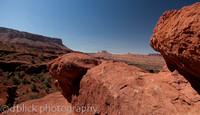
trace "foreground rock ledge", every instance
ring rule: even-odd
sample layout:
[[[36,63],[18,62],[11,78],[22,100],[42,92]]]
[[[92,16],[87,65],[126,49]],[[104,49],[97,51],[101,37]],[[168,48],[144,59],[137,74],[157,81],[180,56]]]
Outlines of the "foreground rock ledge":
[[[132,66],[126,64],[121,62],[105,61],[101,61],[101,64],[92,64],[85,73],[78,77],[76,76],[68,76],[74,73],[74,71],[68,71],[64,75],[65,69],[71,69],[69,65],[69,60],[81,60],[82,55],[86,59],[96,60],[95,63],[100,61],[94,58],[84,54],[76,54],[72,53],[61,57],[53,62],[51,64],[50,70],[53,77],[57,79],[56,85],[58,86],[72,106],[86,106],[88,105],[98,109],[96,113],[97,114],[105,115],[106,114],[110,115],[115,114],[129,115],[136,114],[169,114],[174,113],[185,114],[195,114],[199,113],[200,105],[200,97],[198,93],[192,88],[187,80],[177,72],[171,73],[166,67],[158,74],[145,73],[144,71],[136,67]],[[80,81],[78,85],[80,87],[76,90],[77,84],[73,84],[73,80],[77,77]],[[77,94],[69,93],[73,91],[78,92]],[[95,113],[85,113],[86,115]],[[76,70],[77,73],[75,75],[79,73],[79,70]],[[57,72],[60,74],[53,73],[53,71]],[[61,85],[59,81],[63,81]],[[74,64],[78,62],[73,61]],[[64,80],[68,80],[67,82]]]
[[[186,6],[179,10],[174,10],[165,12],[160,18],[153,32],[153,34],[151,38],[150,44],[153,48],[155,50],[161,53],[165,60],[169,69],[172,71],[176,70],[184,76],[199,93],[200,93],[200,2],[199,2],[190,6]]]

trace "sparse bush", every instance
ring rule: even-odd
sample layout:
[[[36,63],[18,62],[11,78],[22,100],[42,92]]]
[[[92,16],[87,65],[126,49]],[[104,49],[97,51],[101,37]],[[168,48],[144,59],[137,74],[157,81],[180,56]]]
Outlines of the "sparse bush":
[[[7,81],[5,79],[2,83],[3,85],[7,85]]]
[[[43,62],[40,60],[37,62],[41,64]]]
[[[35,82],[37,78],[36,77],[35,75],[31,75],[30,77],[31,81],[34,81]]]
[[[34,64],[35,64],[35,62],[32,58],[31,63]]]
[[[14,53],[13,55],[12,53],[13,59],[17,58],[17,53]]]
[[[0,57],[0,60],[4,60],[4,57]]]
[[[15,102],[15,105],[21,104],[20,103],[17,99]]]
[[[31,91],[35,92],[38,91],[36,86],[35,83],[32,83],[30,87],[31,87]]]
[[[17,71],[21,70],[20,69],[20,66],[19,66],[14,69]]]
[[[43,81],[43,86],[46,87],[51,88],[51,82],[49,80],[45,79],[44,83]]]
[[[47,87],[45,87],[45,91],[48,95],[49,92],[49,88]]]
[[[40,73],[36,75],[38,77],[36,78],[41,78],[42,77],[42,73]]]
[[[16,47],[13,45],[11,45],[11,48],[14,50],[16,50]]]
[[[10,77],[9,76],[9,72],[5,72],[5,76],[8,80]]]
[[[45,78],[44,77],[40,77],[40,81],[43,82],[45,81]]]
[[[30,84],[30,82],[25,76],[22,80],[22,82],[24,85],[29,84]]]
[[[44,59],[43,55],[42,57],[41,55],[39,58],[40,61],[43,61]]]
[[[12,76],[11,79],[12,84],[14,85],[18,85],[22,82],[21,81],[18,77]]]
[[[29,100],[37,99],[40,98],[36,95],[38,94],[32,94],[30,95],[29,96]]]
[[[25,74],[23,70],[20,74],[20,72],[18,73],[18,77],[22,78],[26,75]]]

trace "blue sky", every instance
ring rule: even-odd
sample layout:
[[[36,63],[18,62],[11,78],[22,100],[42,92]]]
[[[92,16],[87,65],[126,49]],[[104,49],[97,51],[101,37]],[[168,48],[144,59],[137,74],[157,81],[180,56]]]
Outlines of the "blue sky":
[[[86,52],[95,52],[103,50],[113,53],[124,53],[146,54],[156,52],[149,46],[149,42],[154,28],[159,18],[164,12],[168,10],[179,9],[184,6],[192,4],[200,0],[0,0],[0,26],[19,30],[51,37],[61,38],[66,46],[74,50]]]

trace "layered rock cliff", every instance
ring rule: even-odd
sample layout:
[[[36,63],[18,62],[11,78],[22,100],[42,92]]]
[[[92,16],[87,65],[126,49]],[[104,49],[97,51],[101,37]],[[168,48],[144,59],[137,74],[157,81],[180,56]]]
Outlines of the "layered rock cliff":
[[[59,50],[69,52],[73,51],[62,44],[62,40],[57,38],[53,38],[47,37],[40,35],[33,34],[25,32],[23,32],[15,30],[2,27],[0,27],[0,41],[2,41],[4,43],[12,43],[21,45],[33,48],[45,49],[54,50]]]

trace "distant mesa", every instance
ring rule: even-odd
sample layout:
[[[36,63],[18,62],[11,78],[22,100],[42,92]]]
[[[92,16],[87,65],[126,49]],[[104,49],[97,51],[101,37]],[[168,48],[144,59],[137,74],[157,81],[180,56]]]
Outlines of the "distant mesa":
[[[0,28],[0,41],[2,41],[4,43],[9,43],[21,45],[28,47],[35,48],[50,50],[59,50],[67,52],[71,52],[73,51],[62,44],[62,40],[57,38],[46,37],[41,35],[32,34],[27,32],[22,32],[17,30],[1,27]]]
[[[163,56],[159,53],[149,53],[151,54],[147,54],[150,56]]]

